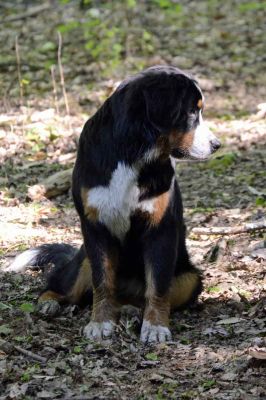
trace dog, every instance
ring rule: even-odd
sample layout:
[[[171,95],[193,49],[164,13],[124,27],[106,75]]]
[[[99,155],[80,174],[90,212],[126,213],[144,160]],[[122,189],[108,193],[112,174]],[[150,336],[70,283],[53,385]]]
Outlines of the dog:
[[[202,279],[200,271],[191,264],[186,247],[182,200],[175,173],[175,159],[205,160],[220,147],[220,143],[203,122],[204,97],[197,81],[180,69],[170,66],[154,66],[123,81],[95,114],[86,122],[80,137],[77,158],[74,166],[72,187],[74,203],[80,219],[84,243],[79,250],[65,244],[48,244],[25,252],[16,259],[11,270],[17,270],[29,265],[56,264],[48,279],[47,286],[38,299],[40,310],[49,316],[58,313],[61,304],[67,303],[84,305],[93,303],[90,322],[85,326],[84,333],[87,338],[98,341],[112,337],[121,307],[128,304],[143,308],[143,319],[140,338],[145,344],[170,341],[169,318],[170,311],[187,305],[196,300],[202,289]]]

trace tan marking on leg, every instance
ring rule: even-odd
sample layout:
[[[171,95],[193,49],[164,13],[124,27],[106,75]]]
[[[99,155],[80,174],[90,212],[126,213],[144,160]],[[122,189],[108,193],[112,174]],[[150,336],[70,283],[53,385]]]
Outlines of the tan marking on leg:
[[[45,301],[54,300],[60,303],[64,302],[65,300],[65,296],[59,294],[53,291],[49,290],[48,290],[43,293],[42,293],[38,299],[38,303],[45,302]]]
[[[117,300],[116,295],[116,272],[118,259],[116,252],[109,255],[105,254],[103,257],[103,261],[104,275],[102,284],[98,287],[93,289],[93,301],[92,320],[96,322],[101,322],[111,320],[116,322],[118,315],[120,305]]]
[[[69,302],[73,304],[78,304],[82,296],[88,289],[92,288],[92,275],[91,266],[89,261],[88,258],[85,258],[82,263],[76,280],[70,292],[67,297]]]
[[[99,213],[98,209],[95,207],[93,207],[89,206],[89,190],[83,187],[82,189],[81,187],[81,196],[84,212],[85,216],[91,221],[93,222],[97,222],[98,221]]]
[[[154,210],[152,214],[150,214],[150,221],[151,225],[155,225],[155,226],[159,224],[163,217],[169,204],[170,196],[170,191],[167,191],[156,198],[154,202]]]
[[[106,255],[105,254],[103,262],[104,270],[105,277],[104,275],[105,284],[107,287],[109,291],[111,296],[115,296],[116,282],[115,283],[116,277],[116,268],[117,260],[115,255],[114,254],[111,256]]]
[[[146,304],[144,312],[144,319],[148,321],[153,325],[169,326],[169,319],[170,307],[169,298],[168,294],[162,296],[158,296],[154,286],[154,282],[150,268],[149,267],[146,276],[146,291],[145,295],[146,299]]]
[[[99,287],[93,290],[93,308],[92,312],[91,321],[97,322],[112,321],[117,322],[120,306],[114,299],[109,296],[104,287]]]
[[[182,306],[189,302],[195,292],[198,288],[200,284],[201,280],[200,275],[195,272],[189,272],[181,275],[177,277],[173,278],[172,283],[170,289],[170,293],[169,297],[170,301],[171,309],[177,308]]]
[[[171,333],[168,327],[169,325],[169,320],[170,306],[167,292],[164,296],[158,296],[155,289],[151,269],[146,270],[146,303],[141,331],[140,338],[143,343],[154,343],[165,342],[171,339]]]

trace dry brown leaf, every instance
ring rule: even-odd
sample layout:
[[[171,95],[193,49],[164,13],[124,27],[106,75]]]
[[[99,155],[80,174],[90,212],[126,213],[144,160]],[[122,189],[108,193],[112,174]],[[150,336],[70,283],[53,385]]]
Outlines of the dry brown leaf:
[[[249,355],[250,355],[254,358],[261,360],[266,360],[266,347],[262,348],[254,347],[249,349]]]
[[[224,319],[217,322],[216,325],[221,325],[234,324],[239,323],[245,320],[242,318],[232,317],[230,318]]]

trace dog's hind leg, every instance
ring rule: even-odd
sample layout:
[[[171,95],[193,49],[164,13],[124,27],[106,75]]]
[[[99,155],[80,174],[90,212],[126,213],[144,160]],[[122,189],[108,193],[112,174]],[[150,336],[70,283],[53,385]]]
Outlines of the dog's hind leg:
[[[38,299],[38,304],[37,309],[39,313],[48,316],[52,317],[60,313],[60,305],[64,300],[64,296],[61,295],[51,290],[45,290],[40,296]]]
[[[38,300],[38,309],[40,313],[50,316],[54,316],[59,313],[61,304],[71,304],[84,305],[92,302],[92,285],[91,268],[88,259],[85,255],[83,248],[81,248],[74,258],[66,264],[54,269],[48,279],[47,287],[40,296]]]
[[[196,300],[198,296],[202,290],[202,281],[200,273],[196,268],[192,267],[190,270],[182,272],[181,274],[176,276],[172,279],[169,296],[170,300],[170,306],[172,310],[183,307]]]

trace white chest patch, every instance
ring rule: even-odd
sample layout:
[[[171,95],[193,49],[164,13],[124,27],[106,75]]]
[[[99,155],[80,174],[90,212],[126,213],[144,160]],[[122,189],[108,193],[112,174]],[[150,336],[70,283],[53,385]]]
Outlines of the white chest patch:
[[[113,172],[108,186],[99,186],[89,190],[87,200],[87,206],[97,208],[99,221],[107,227],[113,236],[117,237],[122,242],[130,228],[130,216],[138,209],[153,214],[156,210],[156,198],[139,201],[139,197],[140,191],[138,187],[138,175],[141,168],[147,160],[147,156],[135,166],[131,166],[127,165],[122,162],[118,163],[117,167]],[[174,179],[173,177],[170,190],[173,187]],[[157,154],[153,154],[153,157],[156,158]]]
[[[119,162],[116,169],[114,171],[108,186],[99,186],[92,189],[89,192],[87,201],[89,206],[97,208],[99,215],[99,221],[106,225],[110,232],[119,239],[123,240],[130,227],[130,214],[137,208],[139,195],[139,189],[137,185],[137,181],[138,175],[137,170],[132,167],[128,166],[123,163]]]

